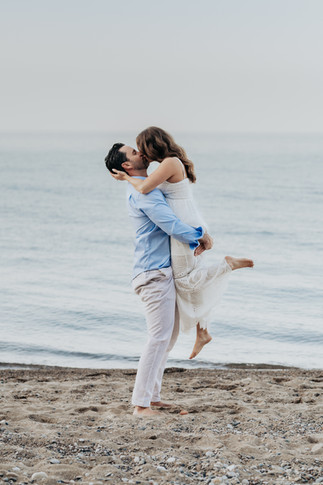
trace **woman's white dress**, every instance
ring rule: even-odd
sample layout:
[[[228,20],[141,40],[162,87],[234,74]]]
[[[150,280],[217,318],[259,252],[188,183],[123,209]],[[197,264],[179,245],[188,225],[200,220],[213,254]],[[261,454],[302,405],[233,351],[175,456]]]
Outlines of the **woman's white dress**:
[[[179,242],[175,238],[171,238],[171,257],[172,267],[176,289],[181,331],[186,332],[200,323],[201,328],[207,328],[216,305],[220,300],[227,286],[231,268],[224,258],[219,264],[206,264],[205,253],[196,257],[188,244]],[[189,179],[185,177],[182,181],[175,183],[163,182],[158,187],[163,193],[169,205],[177,217],[184,222],[195,227],[201,226],[207,228],[197,209],[192,196]]]

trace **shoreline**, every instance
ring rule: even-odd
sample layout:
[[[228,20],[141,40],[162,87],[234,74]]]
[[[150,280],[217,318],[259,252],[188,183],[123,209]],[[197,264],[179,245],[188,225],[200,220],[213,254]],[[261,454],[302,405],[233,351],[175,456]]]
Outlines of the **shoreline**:
[[[170,365],[165,368],[192,370],[200,369],[211,370],[227,370],[231,369],[262,370],[277,370],[292,369],[314,371],[323,371],[323,368],[305,368],[294,366],[290,366],[277,364],[255,363],[209,363],[208,366],[202,365],[198,366],[199,361],[196,361],[196,365],[193,367],[188,367],[174,366]],[[124,368],[126,367],[110,367],[112,368],[104,367],[79,367],[60,365],[36,364],[16,363],[0,362],[0,369],[15,369],[19,370],[28,369],[57,369],[94,370],[134,370],[134,367]],[[204,365],[204,362],[200,363]]]
[[[160,416],[139,418],[132,415],[131,397],[136,369],[103,369],[73,368],[17,364],[18,368],[2,367],[0,373],[1,386],[0,401],[0,480],[53,485],[58,483],[103,484],[135,483],[144,485],[237,484],[247,485],[270,484],[323,483],[323,371],[281,367],[277,368],[236,367],[224,369],[201,369],[167,368],[165,372],[162,399],[174,403],[173,410],[162,411]],[[188,410],[188,415],[178,415],[181,409]]]

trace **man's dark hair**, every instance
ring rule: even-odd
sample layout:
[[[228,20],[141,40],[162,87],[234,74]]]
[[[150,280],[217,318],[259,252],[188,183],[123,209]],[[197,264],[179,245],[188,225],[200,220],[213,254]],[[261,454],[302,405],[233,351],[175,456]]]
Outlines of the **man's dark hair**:
[[[126,154],[122,152],[119,151],[122,146],[123,148],[124,144],[122,143],[115,143],[110,150],[108,154],[105,158],[105,160],[106,166],[109,171],[113,173],[111,169],[117,169],[117,170],[126,172],[122,166],[122,162],[123,163],[128,160],[127,159]]]

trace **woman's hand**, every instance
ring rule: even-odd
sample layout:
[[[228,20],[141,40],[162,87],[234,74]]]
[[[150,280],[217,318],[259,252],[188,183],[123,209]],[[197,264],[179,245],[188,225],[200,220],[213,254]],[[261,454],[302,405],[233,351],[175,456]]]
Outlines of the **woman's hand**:
[[[129,176],[126,172],[120,171],[116,169],[112,169],[114,173],[111,173],[112,177],[117,180],[126,181]]]

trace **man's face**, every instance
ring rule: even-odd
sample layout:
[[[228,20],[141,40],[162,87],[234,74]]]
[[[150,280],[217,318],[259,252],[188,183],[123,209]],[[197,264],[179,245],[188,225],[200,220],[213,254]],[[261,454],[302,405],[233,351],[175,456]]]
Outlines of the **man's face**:
[[[119,151],[126,154],[127,160],[127,161],[131,163],[134,170],[141,170],[146,168],[149,166],[149,162],[147,162],[140,152],[133,148],[125,145],[125,146],[121,147]]]

